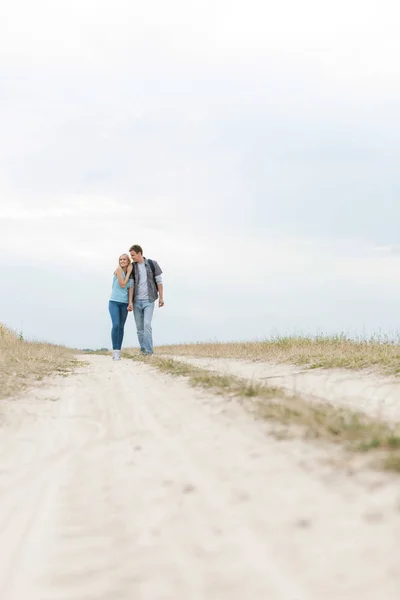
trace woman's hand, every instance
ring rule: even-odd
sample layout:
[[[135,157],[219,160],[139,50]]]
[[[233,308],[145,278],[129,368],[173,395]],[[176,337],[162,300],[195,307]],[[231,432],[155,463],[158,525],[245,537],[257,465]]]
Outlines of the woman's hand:
[[[128,306],[127,310],[129,311],[127,312],[131,312],[133,311],[133,307],[132,303],[129,303]]]

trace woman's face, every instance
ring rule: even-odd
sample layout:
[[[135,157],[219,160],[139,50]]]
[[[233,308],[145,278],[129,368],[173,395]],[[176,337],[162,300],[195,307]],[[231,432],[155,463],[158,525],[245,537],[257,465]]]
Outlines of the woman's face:
[[[127,267],[130,261],[127,255],[122,255],[119,259],[119,263],[122,268]]]

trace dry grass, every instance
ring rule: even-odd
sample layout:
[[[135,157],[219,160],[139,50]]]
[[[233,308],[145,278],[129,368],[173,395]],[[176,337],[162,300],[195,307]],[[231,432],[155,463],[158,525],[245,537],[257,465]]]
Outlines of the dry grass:
[[[367,340],[360,340],[351,339],[345,335],[325,336],[305,337],[301,336],[285,337],[278,337],[255,342],[219,343],[204,343],[163,346],[157,347],[157,353],[161,354],[219,358],[234,358],[248,360],[288,363],[306,366],[310,368],[334,368],[355,369],[374,368],[385,373],[400,374],[400,344],[383,337],[376,336]]]
[[[309,403],[301,397],[290,395],[282,389],[262,384],[255,384],[243,379],[229,375],[222,375],[178,361],[154,356],[149,359],[136,352],[125,351],[124,355],[135,360],[149,362],[163,372],[173,375],[186,377],[193,386],[210,389],[214,392],[239,399],[246,408],[256,412],[261,417],[285,426],[287,432],[294,432],[293,426],[306,437],[339,443],[354,451],[371,453],[380,465],[387,469],[400,472],[400,423],[390,424],[369,418],[364,414],[341,408],[336,408],[329,405],[316,405]]]
[[[63,375],[68,374],[73,366],[78,363],[71,350],[63,347],[44,343],[28,342],[7,327],[0,323],[0,377],[1,381],[0,394],[0,399],[12,395],[16,394],[46,376],[54,372]]]

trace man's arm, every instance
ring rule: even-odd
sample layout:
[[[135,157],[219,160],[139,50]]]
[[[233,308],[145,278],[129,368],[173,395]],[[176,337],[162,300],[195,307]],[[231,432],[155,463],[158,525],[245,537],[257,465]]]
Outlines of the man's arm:
[[[153,260],[154,268],[154,273],[156,285],[159,293],[159,307],[160,307],[164,306],[163,287],[163,272],[160,266],[157,261]]]
[[[163,283],[157,283],[158,290],[159,294],[159,304],[158,302],[159,307],[160,307],[164,306],[163,289]]]

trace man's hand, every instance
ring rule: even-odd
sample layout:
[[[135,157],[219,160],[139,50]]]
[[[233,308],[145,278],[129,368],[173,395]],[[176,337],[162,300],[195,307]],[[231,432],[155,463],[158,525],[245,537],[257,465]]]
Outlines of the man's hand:
[[[161,307],[165,306],[164,305],[164,301],[163,298],[160,297],[159,300],[158,306]]]
[[[128,309],[127,307],[128,312],[131,312],[133,310],[133,306],[132,303],[129,303],[128,305]]]

